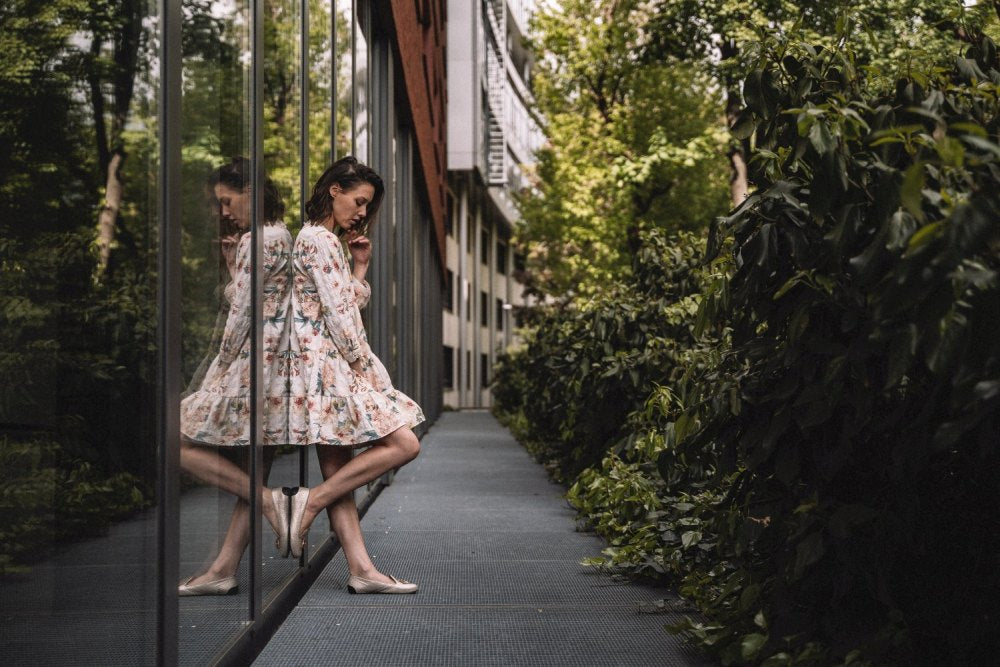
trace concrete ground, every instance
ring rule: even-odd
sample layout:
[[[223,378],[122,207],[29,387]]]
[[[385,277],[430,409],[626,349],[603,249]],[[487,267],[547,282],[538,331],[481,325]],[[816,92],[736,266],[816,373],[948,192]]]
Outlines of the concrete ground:
[[[577,532],[574,512],[563,497],[564,489],[548,480],[543,470],[498,422],[486,411],[445,412],[424,438],[421,455],[398,472],[392,485],[382,492],[361,522],[369,550],[379,570],[421,585],[414,595],[350,595],[345,588],[347,575],[345,557],[339,552],[256,660],[256,666],[311,665],[478,665],[648,665],[652,666],[705,664],[704,660],[663,628],[678,617],[673,614],[642,614],[638,603],[673,596],[667,589],[617,581],[579,563],[582,558],[598,555],[606,543],[594,534]]]

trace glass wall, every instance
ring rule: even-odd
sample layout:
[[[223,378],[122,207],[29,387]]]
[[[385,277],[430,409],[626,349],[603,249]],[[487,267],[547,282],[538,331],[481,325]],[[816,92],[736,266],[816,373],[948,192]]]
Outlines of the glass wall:
[[[11,0],[0,11],[6,47],[0,55],[0,430],[0,664],[206,664],[251,655],[261,627],[286,610],[296,582],[321,569],[333,553],[326,521],[315,521],[302,559],[283,558],[276,552],[264,489],[315,484],[321,477],[312,449],[293,445],[288,425],[290,386],[281,361],[288,351],[288,304],[294,243],[313,184],[333,159],[352,153],[382,172],[389,190],[373,236],[372,301],[365,313],[373,346],[402,389],[422,404],[430,423],[440,411],[440,267],[414,164],[416,151],[387,28],[365,0],[131,0],[87,3]]]
[[[162,199],[160,161],[160,16],[157,3],[144,1],[79,3],[12,1],[0,8],[4,48],[0,50],[0,410],[0,614],[3,625],[0,660],[4,664],[64,664],[69,654],[79,664],[107,664],[110,650],[122,663],[156,663],[162,623],[160,540],[163,497],[158,456],[159,333],[158,266]]]

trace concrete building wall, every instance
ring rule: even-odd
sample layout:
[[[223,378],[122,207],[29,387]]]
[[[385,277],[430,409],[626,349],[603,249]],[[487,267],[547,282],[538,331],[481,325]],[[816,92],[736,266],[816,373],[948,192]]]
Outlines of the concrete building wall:
[[[447,108],[448,140],[447,157],[449,197],[447,233],[448,269],[452,272],[454,308],[442,312],[444,356],[451,359],[451,377],[444,377],[444,404],[453,407],[489,407],[492,401],[488,386],[497,355],[515,340],[516,310],[523,305],[522,286],[514,277],[515,258],[510,240],[519,217],[512,195],[527,184],[524,174],[543,138],[531,111],[530,76],[532,60],[523,43],[534,0],[448,0],[447,29],[448,104]]]

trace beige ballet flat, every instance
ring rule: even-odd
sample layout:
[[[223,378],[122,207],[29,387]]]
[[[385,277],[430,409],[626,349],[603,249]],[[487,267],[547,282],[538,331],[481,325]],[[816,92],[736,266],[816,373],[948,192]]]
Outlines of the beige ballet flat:
[[[275,545],[279,556],[283,557],[288,557],[289,553],[289,527],[291,510],[288,492],[291,489],[285,488],[276,488],[271,490],[272,501],[275,508],[276,518],[276,523],[273,527],[276,534]]]
[[[393,579],[394,583],[385,583],[368,579],[354,575],[348,577],[347,586],[348,591],[353,594],[379,593],[396,594],[403,594],[414,593],[418,590],[418,585],[395,577],[391,575],[387,575]]]
[[[238,583],[235,576],[226,577],[216,580],[193,585],[190,582],[196,577],[192,576],[178,586],[178,596],[226,595],[234,595],[238,593]]]
[[[290,497],[289,532],[289,545],[291,556],[297,558],[301,557],[305,546],[305,536],[301,535],[302,529],[302,520],[310,492],[310,489],[305,487],[298,487],[295,493]]]

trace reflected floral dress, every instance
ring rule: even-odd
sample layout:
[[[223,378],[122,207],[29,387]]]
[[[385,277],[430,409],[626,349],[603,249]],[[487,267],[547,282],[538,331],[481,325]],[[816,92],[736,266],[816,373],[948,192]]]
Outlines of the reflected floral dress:
[[[293,315],[290,361],[290,435],[293,443],[356,446],[376,440],[404,426],[413,427],[425,420],[422,410],[411,398],[394,388],[383,364],[371,351],[360,312],[370,299],[370,285],[354,278],[344,248],[336,235],[322,226],[307,223],[296,237],[293,253],[292,305]],[[350,363],[360,358],[362,367],[360,374],[350,367]]]
[[[252,276],[251,269],[251,233],[244,233],[237,244],[234,277],[224,290],[229,307],[218,353],[206,370],[200,386],[181,401],[181,433],[189,441],[200,444],[238,446],[249,445],[251,397],[250,392],[250,349]],[[264,366],[262,370],[265,388],[263,431],[265,445],[279,445],[288,443],[288,355],[290,328],[290,259],[292,238],[283,221],[263,225],[262,283],[263,320],[262,327]]]

